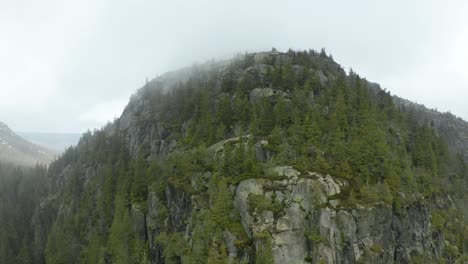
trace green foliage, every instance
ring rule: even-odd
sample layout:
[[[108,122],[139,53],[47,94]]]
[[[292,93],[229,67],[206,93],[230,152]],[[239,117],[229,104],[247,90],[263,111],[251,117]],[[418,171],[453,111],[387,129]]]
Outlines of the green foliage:
[[[47,192],[46,179],[46,168],[41,166],[37,166],[33,168],[26,168],[0,163],[0,241],[0,263],[32,263],[33,258],[32,243],[34,239],[34,231],[31,225],[31,221],[36,208]]]
[[[137,159],[135,163],[135,167],[133,175],[133,180],[131,188],[131,199],[132,203],[139,205],[143,210],[146,210],[146,203],[145,203],[148,193],[147,185],[148,187],[147,178],[147,164],[144,158],[140,155]]]
[[[217,123],[219,123],[223,125],[227,128],[231,127],[232,124],[234,120],[233,116],[233,112],[230,98],[227,96],[223,96],[219,101],[216,115],[216,119]]]
[[[258,246],[255,257],[255,263],[262,264],[274,264],[275,262],[272,251],[272,247],[271,238],[267,237],[261,241]]]
[[[310,232],[307,236],[308,239],[312,242],[318,244],[326,242],[326,239],[318,233],[316,232]]]
[[[445,248],[445,252],[447,256],[451,259],[456,259],[460,254],[459,249],[455,246],[451,245],[447,245]]]
[[[157,163],[159,162],[153,161],[149,167],[148,166],[147,174],[146,178],[148,179],[148,184],[149,186],[148,191],[152,191],[156,193],[161,199],[162,197],[163,199],[166,188],[167,183],[167,179],[164,174],[160,164]]]
[[[274,127],[275,125],[275,116],[273,106],[271,102],[266,98],[264,98],[258,103],[258,107],[254,108],[255,114],[257,118],[259,133],[261,135],[268,135]]]
[[[86,247],[83,251],[82,256],[82,264],[105,264],[105,248],[103,244],[103,238],[102,234],[98,234],[95,230],[90,236],[90,239]]]
[[[163,247],[163,256],[166,264],[174,264],[181,263],[185,258],[188,254],[189,247],[188,247],[187,243],[184,238],[182,233],[178,233],[168,234],[163,231],[155,240],[155,242]]]
[[[259,212],[268,211],[272,211],[275,215],[279,213],[283,210],[284,206],[283,204],[279,203],[275,200],[273,199],[269,199],[266,197],[262,195],[258,194],[250,194],[248,198],[249,204],[249,211],[252,212],[256,210]]]
[[[387,205],[391,205],[393,200],[393,197],[391,192],[388,186],[384,183],[382,184],[370,185],[366,185],[362,187],[359,191],[359,201],[367,205],[370,205],[382,203]]]
[[[207,263],[210,246],[207,242],[212,238],[210,238],[211,234],[208,231],[206,227],[202,226],[198,226],[194,231],[192,237],[193,242],[192,243],[191,254],[189,263],[194,264],[202,264]]]
[[[227,249],[224,243],[223,239],[221,235],[221,232],[217,231],[212,235],[211,246],[209,250],[207,261],[206,263],[209,264],[227,264],[228,262],[227,253]]]
[[[148,256],[148,245],[145,241],[135,238],[132,241],[131,249],[132,263],[137,264],[149,264],[151,263]]]
[[[116,186],[115,185],[117,177],[114,177],[114,173],[115,173],[111,164],[107,164],[103,166],[101,173],[103,178],[102,183],[102,195],[97,202],[98,211],[101,213],[100,218],[102,219],[106,226],[110,226],[112,222],[114,205],[114,195]]]
[[[378,254],[382,252],[384,251],[382,250],[384,250],[382,246],[378,244],[373,244],[370,249],[373,252]]]
[[[176,152],[171,154],[168,158],[164,165],[164,172],[167,176],[169,184],[170,183],[176,187],[184,190],[188,192],[194,192],[194,190],[190,183],[191,178],[195,175],[197,175],[204,172],[206,168],[210,166],[209,162],[206,158],[208,154],[205,149],[201,148],[192,150],[188,150],[184,152]]]
[[[250,141],[246,142],[244,138],[241,135],[239,142],[234,146],[235,148],[233,150],[231,144],[225,144],[223,154],[223,158],[220,165],[221,165],[220,172],[221,170],[222,175],[226,177],[229,183],[237,183],[244,179],[260,177],[262,174],[261,166],[255,155],[253,147]]]
[[[227,182],[226,178],[222,177],[218,180],[215,180],[216,184],[216,193],[212,199],[213,203],[213,207],[210,212],[211,214],[211,220],[214,225],[223,229],[228,227],[228,225],[230,222],[230,213],[233,209],[233,201],[231,192],[227,186]],[[216,179],[216,176],[213,178]]]
[[[242,129],[245,130],[249,127],[250,123],[252,117],[251,116],[252,108],[247,98],[244,94],[238,92],[235,96],[233,104],[233,117],[235,121],[239,123]]]
[[[443,230],[445,223],[445,218],[440,214],[436,212],[433,212],[431,216],[431,221],[433,226],[438,230]]]
[[[45,251],[45,257],[46,263],[57,264],[75,263],[79,263],[80,249],[80,244],[78,238],[78,226],[75,219],[72,219],[67,221],[60,226],[56,222],[55,224],[48,238],[48,239]]]
[[[285,101],[281,96],[276,104],[275,103],[274,110],[274,117],[276,118],[275,123],[277,126],[282,127],[287,127],[291,122],[292,118],[290,109],[288,109],[288,105],[286,101]]]
[[[130,246],[131,236],[130,215],[126,204],[126,200],[124,196],[118,194],[115,199],[115,207],[114,220],[111,227],[110,232],[108,243],[109,251],[110,254],[114,263],[119,264],[130,263],[131,258],[130,254],[131,244]]]

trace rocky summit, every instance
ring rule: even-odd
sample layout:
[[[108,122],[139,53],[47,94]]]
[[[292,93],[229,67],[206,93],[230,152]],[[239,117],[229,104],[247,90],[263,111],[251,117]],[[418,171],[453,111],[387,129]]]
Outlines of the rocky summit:
[[[466,164],[468,149],[468,123],[448,113],[439,113],[395,96],[352,71],[347,72],[326,53],[312,50],[280,52],[273,51],[243,54],[226,61],[213,61],[167,73],[148,82],[133,95],[120,118],[97,131],[85,133],[77,146],[69,149],[47,168],[16,169],[6,165],[0,166],[0,202],[0,214],[5,224],[0,225],[0,263],[149,263],[153,264],[190,263],[249,263],[253,264],[346,263],[465,263],[468,259],[468,226],[466,211],[468,176]]]

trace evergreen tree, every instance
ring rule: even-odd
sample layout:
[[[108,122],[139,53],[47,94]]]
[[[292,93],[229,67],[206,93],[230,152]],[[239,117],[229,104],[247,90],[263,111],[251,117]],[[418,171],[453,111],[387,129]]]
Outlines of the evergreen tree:
[[[230,98],[227,96],[223,96],[219,101],[218,106],[217,115],[217,121],[218,123],[222,123],[226,128],[230,128],[233,122],[233,112]]]
[[[274,115],[276,119],[276,125],[280,127],[286,127],[291,121],[291,117],[290,115],[291,111],[289,111],[287,103],[281,96],[276,104],[275,103],[274,110]]]
[[[271,242],[269,237],[262,239],[265,241],[261,241],[264,243],[259,244],[256,253],[255,261],[259,264],[271,264],[275,263],[275,262],[272,251],[272,247]]]
[[[296,76],[291,64],[289,63],[287,63],[284,67],[281,73],[282,75],[281,79],[282,83],[282,88],[283,86],[285,90],[289,90],[290,91],[295,89],[296,83]]]
[[[237,93],[234,100],[233,113],[233,117],[237,123],[238,121],[244,130],[248,128],[250,122],[251,116],[251,107],[245,95],[241,94],[242,93]]]
[[[262,135],[268,135],[274,127],[275,125],[275,117],[272,104],[271,103],[268,98],[265,98],[261,101],[260,106],[260,111],[258,114],[258,118],[260,133]]]
[[[136,204],[146,211],[146,207],[145,202],[147,198],[148,192],[148,188],[147,190],[148,183],[146,178],[147,174],[147,163],[143,157],[140,154],[135,163],[133,176],[133,180],[131,188],[131,198],[132,202]]]
[[[115,207],[114,220],[111,227],[110,232],[108,244],[109,248],[109,252],[111,256],[113,263],[120,264],[125,264],[130,263],[130,250],[131,232],[130,219],[129,212],[127,206],[127,202],[124,194],[120,194],[118,193],[115,198]]]

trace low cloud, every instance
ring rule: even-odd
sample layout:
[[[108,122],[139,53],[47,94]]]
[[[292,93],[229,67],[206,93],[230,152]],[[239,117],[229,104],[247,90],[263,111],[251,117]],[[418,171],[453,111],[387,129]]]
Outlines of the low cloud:
[[[127,97],[123,99],[114,99],[111,101],[100,103],[92,106],[80,115],[78,119],[80,121],[88,123],[93,123],[97,125],[102,125],[109,121],[112,121],[116,118],[120,116],[128,101]]]
[[[29,131],[57,131],[78,132],[98,128],[119,115],[131,95],[149,79],[168,71],[214,58],[229,57],[239,52],[270,50],[273,46],[280,50],[294,49],[325,48],[347,69],[351,67],[358,73],[372,81],[377,82],[395,94],[440,110],[449,111],[468,120],[468,109],[463,99],[468,97],[468,49],[468,4],[464,1],[398,1],[381,2],[362,0],[349,2],[337,1],[295,1],[286,3],[278,1],[150,1],[91,1],[32,1],[20,0],[0,3],[0,97],[0,119],[16,130]]]

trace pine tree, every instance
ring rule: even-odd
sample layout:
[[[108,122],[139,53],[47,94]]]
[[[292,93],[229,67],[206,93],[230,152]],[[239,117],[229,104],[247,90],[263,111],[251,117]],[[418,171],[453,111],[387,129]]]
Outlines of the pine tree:
[[[211,248],[210,246],[207,262],[207,264],[227,264],[228,262],[227,250],[223,240],[222,237],[221,230],[217,229],[212,236],[213,236],[211,243]]]
[[[111,255],[113,263],[120,264],[126,264],[130,263],[130,243],[131,234],[130,217],[129,212],[127,206],[127,202],[124,194],[118,193],[115,198],[115,207],[114,220],[111,227],[110,231],[109,240],[109,252]]]
[[[294,90],[294,89],[296,85],[296,77],[295,73],[292,68],[292,65],[289,63],[287,63],[284,67],[281,73],[282,75],[282,79],[281,77],[282,82],[282,86],[284,90],[288,90],[290,91]]]
[[[268,98],[264,98],[261,102],[260,106],[259,120],[260,134],[263,135],[268,135],[274,127],[275,125],[275,117],[272,105]]]
[[[318,118],[316,113],[314,112],[316,111],[311,111],[305,118],[303,124],[303,134],[306,142],[310,145],[318,147],[320,142],[322,132],[319,126]]]
[[[144,210],[146,210],[146,201],[148,193],[148,188],[147,190],[148,183],[146,178],[147,174],[147,163],[143,157],[140,154],[135,164],[133,180],[131,188],[131,201],[139,206]]]
[[[233,104],[233,118],[234,116],[236,122],[239,122],[241,126],[243,129],[247,129],[249,125],[250,121],[251,112],[251,108],[250,104],[247,99],[246,96],[240,93],[237,93]]]
[[[233,122],[233,112],[230,99],[228,96],[224,96],[219,100],[217,113],[216,115],[217,121],[218,123],[222,123],[226,128],[230,128]]]
[[[230,68],[224,75],[222,81],[222,91],[225,92],[232,92],[234,89],[236,85],[236,83],[234,73]]]
[[[216,131],[216,137],[215,135],[216,141],[220,141],[224,139],[226,134],[226,128],[224,124],[222,122],[218,127]]]
[[[212,200],[213,206],[211,210],[211,220],[215,228],[219,228],[223,229],[227,228],[230,221],[229,218],[230,213],[233,208],[232,197],[231,192],[228,188],[226,178],[221,176],[219,177],[214,176],[217,180],[215,181],[216,187],[216,193]]]
[[[194,138],[192,143],[195,143],[197,145],[203,143],[212,144],[214,136],[213,121],[213,116],[211,108],[211,92],[206,89],[200,92],[198,105],[197,110],[195,114],[197,119],[196,126],[193,128]]]
[[[104,179],[103,184],[103,194],[101,199],[99,200],[102,205],[97,207],[102,209],[98,211],[102,214],[102,218],[106,226],[110,226],[112,222],[113,202],[115,190],[115,186],[116,178],[114,175],[113,169],[111,164],[105,164],[102,170]]]
[[[272,251],[271,238],[267,237],[268,238],[263,239],[262,243],[259,243],[256,253],[255,259],[255,263],[260,264],[274,264],[275,262]]]
[[[282,97],[280,97],[274,107],[274,115],[276,119],[276,125],[280,127],[285,127],[289,125],[291,121],[290,111],[289,111],[287,103]]]
[[[272,73],[272,86],[274,89],[278,89],[282,90],[283,88],[283,79],[282,81],[283,73],[282,65],[278,66],[275,65],[273,70]]]
[[[331,155],[333,161],[332,164],[333,171],[335,175],[339,175],[342,177],[349,177],[351,172],[350,167],[348,163],[346,149],[346,142],[348,127],[346,115],[346,106],[343,92],[339,88],[337,95],[336,102],[334,106],[334,109],[330,117],[328,124],[330,136],[328,147],[329,152]]]

